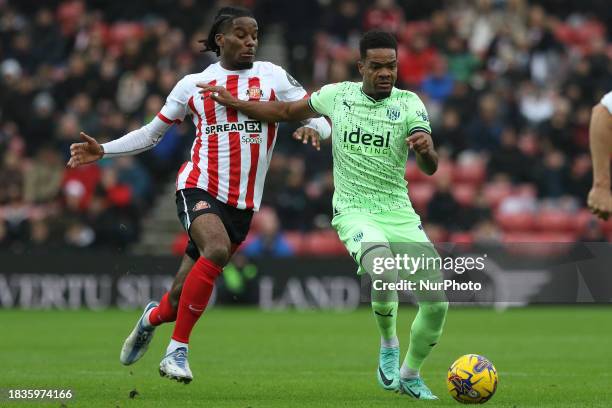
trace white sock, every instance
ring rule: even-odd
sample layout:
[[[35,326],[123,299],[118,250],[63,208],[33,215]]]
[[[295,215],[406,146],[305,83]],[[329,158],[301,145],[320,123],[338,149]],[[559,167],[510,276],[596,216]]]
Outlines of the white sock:
[[[177,349],[182,347],[188,349],[188,343],[184,343],[171,339],[166,351],[166,355],[167,355],[173,352]]]
[[[419,378],[419,370],[409,368],[406,364],[404,361],[400,369],[400,377],[403,379],[410,379]]]
[[[144,317],[142,321],[142,326],[143,324],[144,328],[152,328],[153,326],[150,321],[149,319],[152,312],[154,308],[151,308],[146,312]]]
[[[389,339],[384,339],[381,335],[381,347],[391,348],[395,348],[399,347],[399,341],[397,336],[393,336],[393,337]]]

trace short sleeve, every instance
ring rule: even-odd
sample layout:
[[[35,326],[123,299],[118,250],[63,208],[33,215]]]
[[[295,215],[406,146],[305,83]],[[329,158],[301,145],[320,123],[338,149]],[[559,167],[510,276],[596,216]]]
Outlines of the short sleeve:
[[[274,83],[275,81],[274,89],[277,96],[280,101],[289,102],[304,99],[307,95],[307,93],[300,83],[281,67],[274,65]]]
[[[319,90],[311,95],[309,101],[309,105],[312,110],[317,113],[326,116],[330,116],[333,109],[334,101],[339,89],[339,84],[331,84],[324,86]]]
[[[608,92],[601,100],[601,104],[612,114],[612,92]]]
[[[189,82],[186,76],[177,83],[168,96],[164,105],[158,114],[158,118],[169,124],[175,123],[179,123],[183,121],[188,111],[189,87]]]
[[[417,95],[413,95],[411,100],[409,101],[408,106],[407,124],[408,134],[410,135],[420,131],[431,134],[431,128],[429,119],[427,111],[424,104],[421,100]]]

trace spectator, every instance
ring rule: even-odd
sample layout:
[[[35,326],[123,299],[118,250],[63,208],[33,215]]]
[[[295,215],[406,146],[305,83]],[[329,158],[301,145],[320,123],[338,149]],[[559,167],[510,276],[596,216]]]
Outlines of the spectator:
[[[450,228],[500,236],[484,203],[504,211],[535,211],[546,205],[574,210],[584,201],[591,169],[583,154],[588,153],[590,110],[612,86],[608,16],[603,13],[582,14],[574,0],[548,8],[555,2],[477,0],[444,2],[339,0],[332,2],[299,2],[280,7],[273,2],[251,2],[263,22],[279,23],[274,30],[260,32],[262,46],[279,44],[275,52],[300,82],[317,87],[325,83],[355,79],[356,39],[365,29],[380,28],[395,33],[399,41],[399,87],[421,92],[430,112],[434,140],[441,154],[456,160],[465,149],[487,164],[486,180],[475,182],[475,206],[458,209],[455,222],[441,206],[440,196],[429,201],[434,219],[431,229],[438,239],[445,239]],[[101,141],[114,139],[150,120],[159,110],[169,92],[183,75],[203,69],[217,58],[211,53],[200,53],[210,10],[194,0],[109,4],[101,11],[96,1],[70,0],[33,7],[34,2],[1,2],[0,39],[0,244],[19,251],[31,244],[44,249],[53,237],[73,247],[125,247],[139,238],[141,215],[154,206],[158,186],[172,183],[177,170],[189,154],[194,129],[188,121],[170,129],[160,144],[145,154],[123,160],[107,160],[76,173],[63,167],[69,146],[84,129]],[[275,208],[283,228],[302,231],[329,227],[333,186],[330,170],[332,158],[325,144],[321,153],[306,152],[287,140],[294,127],[286,124],[279,127],[278,152],[271,162],[263,202]],[[506,191],[488,183],[502,179],[512,183]],[[322,15],[320,19],[304,19],[306,15]],[[452,196],[452,185],[441,192]],[[439,174],[453,171],[442,165]]]
[[[143,166],[131,156],[126,156],[115,159],[114,163],[114,167],[117,171],[117,181],[122,185],[128,186],[131,193],[130,198],[131,203],[141,208],[147,205],[151,197],[151,181],[149,175],[145,170]]]
[[[456,38],[456,37],[452,28],[449,16],[447,11],[444,9],[433,11],[431,18],[431,27],[429,35],[432,46],[440,52],[447,53],[447,46],[449,43],[451,38]]]
[[[439,127],[434,128],[433,133],[435,136],[435,142],[438,147],[447,148],[453,157],[455,157],[467,147],[465,129],[461,122],[460,116],[456,109],[452,108],[448,108],[443,111]]]
[[[461,211],[461,217],[459,217],[459,227],[461,230],[468,231],[474,228],[483,220],[488,220],[492,218],[492,212],[490,206],[482,192],[475,197],[473,205],[469,206]]]
[[[451,181],[450,176],[438,176],[436,179],[436,190],[429,203],[427,209],[427,220],[436,224],[441,225],[449,229],[455,229],[459,228],[458,215],[460,212],[460,206],[452,195],[451,186]]]
[[[540,125],[539,132],[548,146],[552,148],[553,146],[559,148],[566,155],[570,156],[577,150],[573,140],[570,119],[570,112],[571,108],[569,102],[565,99],[556,102],[554,112],[550,118]]]
[[[553,150],[546,154],[538,172],[538,190],[540,197],[546,197],[557,198],[565,194],[568,182],[567,165],[564,155],[559,150]]]
[[[332,203],[334,188],[332,171],[330,170],[323,174],[318,181],[316,180],[308,184],[306,188],[306,193],[308,197],[308,203],[307,216],[312,222],[310,228],[321,229],[326,229],[331,228],[331,220],[333,212]]]
[[[448,68],[447,63],[444,57],[440,56],[433,62],[433,68],[431,74],[424,79],[422,87],[422,91],[429,97],[431,101],[442,104],[451,94],[453,87],[453,78],[448,72]]]
[[[33,100],[32,106],[33,114],[28,124],[25,129],[28,141],[26,145],[26,154],[31,157],[35,155],[40,146],[52,144],[50,140],[54,132],[55,126],[53,115],[55,108],[55,102],[48,92],[42,92],[37,94]]]
[[[32,53],[38,63],[54,65],[61,63],[65,55],[65,40],[62,36],[54,20],[53,12],[47,8],[42,8],[36,13],[35,22],[32,32],[32,38],[33,48]]]
[[[262,208],[257,215],[257,221],[255,226],[258,231],[253,239],[248,242],[241,251],[246,256],[250,258],[279,257],[285,257],[293,255],[293,250],[288,243],[283,237],[280,231],[280,226],[278,218],[274,210],[270,208]]]
[[[401,85],[411,89],[419,89],[426,76],[433,66],[437,56],[436,51],[429,46],[428,39],[423,33],[416,33],[410,40],[408,46],[402,46],[398,51],[398,78]]]
[[[331,13],[328,24],[327,31],[338,40],[344,43],[349,43],[353,36],[359,36],[362,26],[362,20],[359,5],[355,0],[342,0],[338,5],[337,10]]]
[[[302,158],[297,157],[289,159],[287,170],[286,186],[278,195],[275,205],[279,216],[283,221],[283,227],[289,230],[304,230],[308,226],[308,222],[304,217],[309,203],[308,203],[304,188],[305,184],[304,178],[305,164]]]
[[[486,94],[480,98],[478,105],[478,114],[468,126],[469,147],[474,150],[479,151],[485,150],[488,151],[495,151],[498,147],[500,143],[500,139],[503,128],[498,116],[498,100],[491,94]]]
[[[472,229],[472,233],[474,240],[474,244],[477,246],[487,248],[498,246],[502,241],[502,234],[500,230],[491,220],[487,219],[481,221]]]
[[[551,93],[539,88],[530,82],[526,82],[522,91],[520,99],[520,111],[529,124],[535,126],[549,119],[553,115],[554,109],[554,97]]]
[[[492,179],[502,175],[516,183],[527,180],[528,176],[524,173],[531,171],[532,163],[529,157],[524,154],[517,146],[517,136],[515,132],[512,128],[507,128],[502,131],[500,148],[492,153],[488,165],[487,172]]]
[[[468,52],[465,46],[465,41],[456,36],[448,38],[445,48],[449,71],[454,80],[464,82],[469,81],[480,64],[479,59],[474,55]]]
[[[364,25],[365,30],[377,29],[384,30],[394,33],[398,33],[399,30],[404,19],[404,14],[401,8],[396,4],[395,0],[376,0],[373,6],[366,11]]]
[[[36,204],[45,203],[49,203],[58,198],[62,182],[64,167],[61,157],[56,150],[49,146],[42,146],[39,150],[34,160],[24,173],[24,198],[26,202]]]
[[[62,188],[72,197],[78,198],[78,200],[73,207],[76,210],[85,211],[89,205],[91,198],[99,181],[101,176],[100,169],[97,164],[92,164],[72,169],[68,169],[65,171],[62,183]]]
[[[568,181],[566,192],[573,196],[579,201],[583,201],[588,194],[592,183],[592,164],[588,154],[582,154],[574,159],[569,170]]]
[[[31,249],[37,252],[41,252],[50,253],[52,249],[58,248],[51,235],[51,229],[47,221],[43,218],[39,218],[37,219],[33,219],[30,223],[30,229],[28,245]]]

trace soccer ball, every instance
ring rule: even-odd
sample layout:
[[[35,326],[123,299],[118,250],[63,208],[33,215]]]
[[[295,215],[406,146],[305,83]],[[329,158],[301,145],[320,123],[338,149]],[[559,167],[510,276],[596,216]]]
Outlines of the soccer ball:
[[[498,382],[498,377],[496,369],[490,361],[482,356],[474,354],[467,354],[457,359],[448,370],[447,385],[449,392],[454,399],[459,402],[468,404],[483,403],[487,402],[494,394],[496,390]]]

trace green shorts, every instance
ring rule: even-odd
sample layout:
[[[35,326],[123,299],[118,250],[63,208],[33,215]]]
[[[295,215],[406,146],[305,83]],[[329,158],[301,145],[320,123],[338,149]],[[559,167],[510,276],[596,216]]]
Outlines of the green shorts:
[[[362,253],[367,250],[370,246],[382,244],[388,246],[393,255],[407,255],[413,257],[421,257],[425,256],[438,257],[437,252],[427,236],[419,218],[410,206],[389,211],[378,213],[348,213],[336,215],[332,221],[332,225],[336,230],[340,239],[359,266],[357,273],[361,275],[366,272],[361,262]]]

